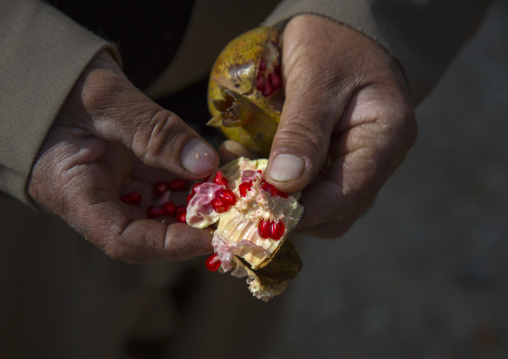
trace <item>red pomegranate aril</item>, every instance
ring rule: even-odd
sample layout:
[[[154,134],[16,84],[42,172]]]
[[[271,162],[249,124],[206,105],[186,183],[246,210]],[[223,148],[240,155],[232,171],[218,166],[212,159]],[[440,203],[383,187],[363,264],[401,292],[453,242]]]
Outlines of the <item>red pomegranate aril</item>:
[[[230,207],[230,205],[224,202],[221,198],[217,197],[214,197],[211,202],[211,205],[214,210],[218,213],[222,213],[227,211]]]
[[[274,197],[277,190],[276,190],[275,186],[269,183],[263,181],[262,184],[262,189],[268,192],[273,197]]]
[[[190,193],[187,197],[187,203],[191,203],[190,202],[194,196],[196,194],[194,193]]]
[[[161,206],[149,206],[147,210],[147,214],[149,218],[155,218],[166,215],[165,214],[165,211],[163,207]]]
[[[257,76],[256,83],[256,89],[260,91],[264,91],[263,90],[265,86],[265,78],[263,74],[261,73],[260,72]]]
[[[241,197],[246,197],[249,190],[251,190],[253,184],[252,181],[248,181],[250,182],[244,182],[239,185],[239,190]]]
[[[279,190],[276,189],[275,186],[269,183],[263,181],[262,184],[262,189],[266,191],[273,197],[280,197],[287,198],[288,194]]]
[[[186,223],[186,206],[178,206],[176,210],[176,217],[177,221],[182,223]]]
[[[283,223],[280,221],[270,221],[270,238],[277,240],[281,239],[285,231],[285,227]]]
[[[276,191],[276,196],[283,197],[283,198],[287,198],[288,196],[289,195],[285,192],[281,192],[283,191],[276,190],[277,192]]]
[[[158,197],[162,196],[163,194],[169,190],[169,184],[163,181],[157,181],[154,187],[155,196]]]
[[[171,201],[170,201],[163,203],[163,205],[162,205],[165,211],[165,215],[170,216],[174,215],[176,212],[176,205]]]
[[[261,220],[258,225],[258,233],[260,236],[261,237],[265,239],[270,238],[271,232],[270,227],[270,221],[268,220]]]
[[[221,171],[217,171],[213,182],[218,185],[223,185],[227,187],[229,183],[228,179],[225,177]]]
[[[277,73],[273,72],[271,72],[268,76],[269,79],[272,85],[274,90],[280,89],[282,86],[282,82],[280,77]]]
[[[211,254],[213,255],[209,256],[205,262],[205,265],[208,270],[213,271],[217,271],[221,264],[221,262],[219,259],[217,254]]]
[[[261,58],[259,66],[259,70],[262,71],[264,71],[267,67],[267,62],[265,58]]]
[[[170,189],[174,191],[186,190],[188,188],[188,184],[186,180],[182,179],[174,179],[176,180],[172,180],[169,184],[169,189]]]
[[[128,193],[119,198],[121,199],[120,200],[125,203],[133,205],[137,205],[141,202],[141,198],[142,198],[140,193],[136,191],[134,191],[129,193]]]
[[[261,91],[262,91],[263,96],[267,97],[271,95],[274,91],[273,85],[270,79],[271,78],[265,78],[264,87]]]
[[[236,204],[237,199],[235,195],[232,190],[226,189],[225,190],[221,190],[217,191],[216,196],[221,199],[221,200],[227,204],[232,206]]]

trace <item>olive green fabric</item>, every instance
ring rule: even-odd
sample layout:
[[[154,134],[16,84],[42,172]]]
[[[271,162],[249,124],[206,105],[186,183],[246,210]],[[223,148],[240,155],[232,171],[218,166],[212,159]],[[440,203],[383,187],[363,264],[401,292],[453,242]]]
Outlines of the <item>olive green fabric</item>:
[[[26,203],[31,203],[25,188],[34,160],[50,126],[73,85],[86,65],[99,50],[106,48],[119,60],[116,50],[105,41],[79,26],[56,10],[42,2],[22,0],[0,0],[0,92],[0,190],[9,194]]]

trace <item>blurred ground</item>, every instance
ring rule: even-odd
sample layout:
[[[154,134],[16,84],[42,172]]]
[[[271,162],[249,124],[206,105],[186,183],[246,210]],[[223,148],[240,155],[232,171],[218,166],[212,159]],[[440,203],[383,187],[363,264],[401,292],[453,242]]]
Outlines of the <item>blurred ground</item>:
[[[342,239],[334,241],[320,241],[304,238],[297,242],[305,264],[303,272],[292,284],[285,298],[287,302],[286,319],[276,347],[263,358],[426,358],[508,358],[508,189],[508,20],[508,1],[501,1],[494,6],[482,29],[453,65],[436,90],[418,109],[420,132],[419,138],[406,161],[382,191],[374,208]]]

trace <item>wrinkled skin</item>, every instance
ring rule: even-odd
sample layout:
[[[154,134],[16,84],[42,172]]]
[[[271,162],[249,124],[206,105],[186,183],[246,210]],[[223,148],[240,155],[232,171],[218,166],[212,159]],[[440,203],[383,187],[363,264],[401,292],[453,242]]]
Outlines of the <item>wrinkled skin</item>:
[[[271,149],[266,178],[279,189],[286,192],[304,190],[301,201],[305,209],[299,228],[311,235],[330,238],[342,235],[370,207],[383,184],[403,160],[416,138],[417,130],[415,116],[406,84],[398,64],[385,50],[361,34],[345,26],[322,17],[311,15],[301,15],[291,20],[284,30],[282,42],[283,77],[286,97],[279,126]],[[249,156],[248,152],[237,144],[226,142],[220,150],[232,156],[237,154]],[[284,154],[279,162],[276,158],[279,154]]]
[[[304,191],[301,202],[306,208],[300,224],[305,231],[316,236],[335,237],[343,234],[371,204],[382,185],[403,159],[416,138],[416,123],[408,92],[401,71],[391,56],[376,44],[353,30],[321,17],[302,14],[290,21],[283,34],[283,72],[286,95],[286,101],[270,155],[267,180],[284,192]],[[218,166],[218,154],[205,144],[199,152],[208,154],[195,161],[193,156],[181,156],[190,139],[200,138],[174,114],[157,106],[131,85],[111,58],[102,52],[91,63],[74,88],[46,139],[33,169],[28,190],[38,204],[60,217],[112,258],[129,262],[180,259],[211,252],[211,233],[181,224],[169,224],[146,219],[143,210],[122,203],[118,197],[131,189],[140,188],[145,200],[142,206],[150,203],[151,186],[156,180],[177,177],[198,179],[214,172]],[[221,149],[224,159],[247,152],[235,143],[227,142]],[[303,168],[293,165],[275,160],[278,154],[291,154],[302,160]],[[284,176],[276,173],[283,168]]]
[[[145,207],[153,201],[153,184],[158,180],[169,180],[177,177],[194,180],[208,175],[215,171],[219,163],[218,154],[183,122],[177,115],[161,108],[146,97],[129,82],[109,54],[102,52],[92,61],[74,88],[59,114],[46,139],[33,169],[29,185],[29,193],[36,202],[64,220],[112,258],[128,262],[148,262],[158,260],[185,259],[212,251],[210,231],[195,229],[180,223],[169,224],[147,219],[143,209],[122,203],[119,199],[120,195],[135,189],[141,192],[143,199],[141,207]],[[195,159],[196,151],[189,151],[189,144],[202,143],[197,150],[202,155],[200,160]]]

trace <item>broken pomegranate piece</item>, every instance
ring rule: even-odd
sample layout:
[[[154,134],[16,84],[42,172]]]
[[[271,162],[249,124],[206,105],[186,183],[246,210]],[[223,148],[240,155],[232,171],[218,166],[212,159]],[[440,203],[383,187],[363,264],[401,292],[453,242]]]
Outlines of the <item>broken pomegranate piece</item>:
[[[299,220],[304,209],[298,202],[299,194],[286,194],[265,181],[263,173],[267,164],[267,159],[251,160],[240,158],[225,165],[215,175],[213,182],[204,182],[193,187],[187,209],[187,223],[195,228],[216,227],[212,243],[220,265],[221,271],[226,272],[234,268],[233,276],[249,275],[249,281],[257,281],[251,273],[263,268],[276,259],[276,255]],[[279,273],[278,293],[299,269],[302,265],[298,258],[294,263],[298,270],[292,269],[290,278]],[[272,296],[265,288],[264,294],[254,293],[259,298],[265,300]],[[242,268],[241,262],[248,270]]]
[[[285,97],[282,71],[281,40],[281,29],[277,27],[260,26],[240,35],[227,44],[218,56],[210,72],[208,92],[208,107],[212,116],[207,125],[219,128],[227,137],[240,143],[252,152],[261,157],[269,156],[272,143],[279,121]]]

